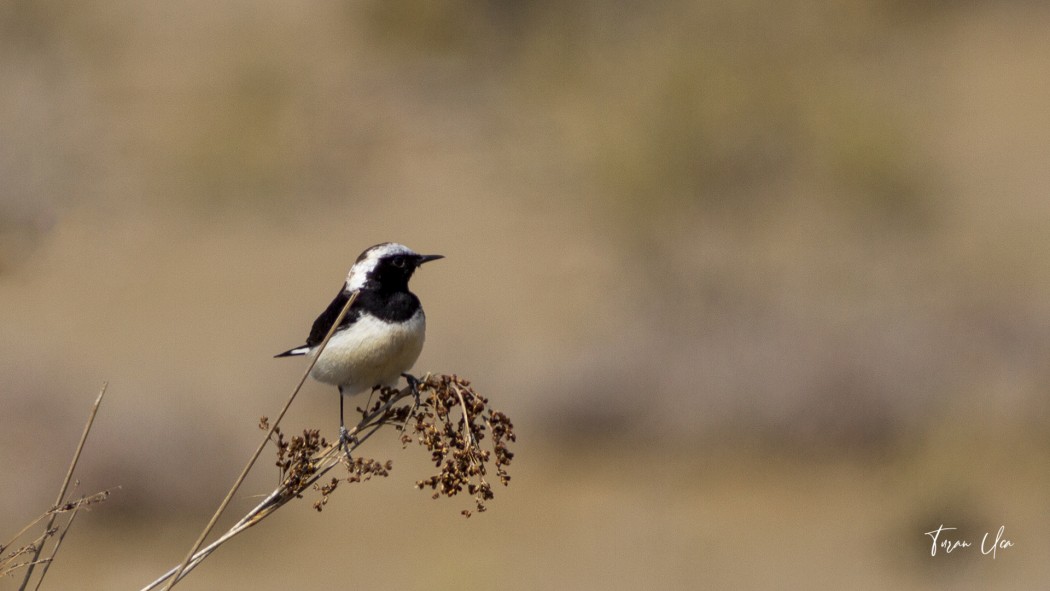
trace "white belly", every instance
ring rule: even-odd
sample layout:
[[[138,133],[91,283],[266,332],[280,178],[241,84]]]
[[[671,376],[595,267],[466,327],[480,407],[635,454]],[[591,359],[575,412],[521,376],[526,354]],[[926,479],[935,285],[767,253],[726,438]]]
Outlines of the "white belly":
[[[358,319],[352,327],[334,334],[311,372],[311,377],[322,382],[342,386],[345,395],[349,395],[370,389],[376,385],[395,386],[402,374],[411,368],[420,355],[425,339],[425,317],[421,309],[405,323],[389,323],[370,316],[364,316]]]

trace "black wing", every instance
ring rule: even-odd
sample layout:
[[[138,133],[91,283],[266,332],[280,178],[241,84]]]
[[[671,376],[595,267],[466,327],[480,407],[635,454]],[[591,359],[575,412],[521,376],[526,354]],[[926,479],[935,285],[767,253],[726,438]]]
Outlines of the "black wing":
[[[312,347],[320,344],[324,339],[336,319],[349,299],[350,294],[341,289],[326,309],[317,318],[313,324],[306,344]],[[339,328],[346,328],[355,322],[360,314],[359,301],[355,301],[341,323]]]
[[[332,325],[342,310],[349,298],[349,294],[341,288],[339,292],[328,306],[316,319],[313,324],[305,345],[290,350],[277,355],[274,357],[282,357],[306,354],[309,349],[320,344],[324,339]],[[355,302],[341,323],[339,328],[344,328],[354,323],[360,315],[359,301]]]

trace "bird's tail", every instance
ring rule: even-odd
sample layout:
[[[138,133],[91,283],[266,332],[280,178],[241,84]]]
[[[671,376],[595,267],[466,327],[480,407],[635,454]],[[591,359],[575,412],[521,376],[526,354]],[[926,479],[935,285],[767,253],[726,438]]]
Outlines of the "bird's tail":
[[[273,357],[277,358],[295,356],[301,356],[310,353],[311,347],[307,345],[304,345],[278,354]]]

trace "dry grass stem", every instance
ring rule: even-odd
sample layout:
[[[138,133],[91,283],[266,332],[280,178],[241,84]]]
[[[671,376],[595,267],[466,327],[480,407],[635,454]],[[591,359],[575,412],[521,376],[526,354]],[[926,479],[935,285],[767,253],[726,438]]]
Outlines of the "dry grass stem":
[[[107,388],[108,384],[104,382],[94,403],[55,502],[53,508],[19,532],[10,543],[0,548],[1,553],[25,533],[46,517],[47,521],[43,534],[33,542],[20,548],[26,552],[16,551],[13,555],[20,556],[31,552],[33,556],[22,564],[11,564],[7,556],[0,557],[0,578],[15,569],[26,567],[26,571],[18,591],[27,589],[33,576],[36,565],[43,563],[50,564],[58,550],[58,545],[53,549],[50,557],[44,560],[40,559],[46,540],[60,532],[59,541],[63,538],[72,523],[72,517],[61,529],[54,526],[59,513],[71,510],[75,512],[83,504],[87,503],[84,498],[71,504],[66,504],[67,509],[62,506],[72,481],[75,470]],[[38,579],[36,586],[38,589],[47,571],[46,567]]]
[[[266,437],[261,443],[246,465],[202,532],[199,536],[167,585],[165,591],[170,590],[181,578],[182,571],[187,567],[213,528],[252,468],[284,416],[298,394],[312,370],[315,363],[358,296],[358,292],[354,291],[350,296],[319,346],[317,354],[311,356],[311,360],[294,390],[278,415]]]
[[[273,442],[278,448],[277,466],[281,469],[281,484],[216,540],[193,554],[182,569],[173,568],[141,590],[151,591],[170,578],[176,582],[187,575],[220,546],[234,537],[260,522],[289,501],[299,497],[333,468],[347,461],[346,455],[339,447],[338,442],[329,443],[315,431],[305,431],[303,437],[293,438],[292,442],[286,442],[278,426],[263,418],[259,426],[268,429],[267,442]],[[350,452],[356,450],[366,438],[356,437],[365,430],[375,427],[374,422],[406,396],[412,395],[409,388],[396,392],[374,412],[366,414],[358,425],[348,430]],[[324,504],[324,500],[318,502]]]
[[[39,588],[48,567],[54,560],[56,554],[78,511],[82,508],[107,500],[111,492],[107,490],[69,502],[53,508],[36,518],[9,541],[0,547],[0,578],[10,575],[22,568],[31,568],[41,564],[45,566],[34,588]],[[20,545],[13,550],[9,550],[23,535],[46,518],[52,524],[61,513],[69,513],[70,517],[63,525],[47,527],[37,538]],[[48,539],[58,536],[56,544],[47,558],[38,558]],[[19,588],[27,589],[29,578],[25,578]]]
[[[475,505],[478,511],[484,511],[484,502],[493,498],[491,488],[484,479],[485,463],[493,456],[479,445],[487,430],[491,435],[497,471],[504,486],[510,481],[505,469],[514,455],[506,448],[507,441],[514,441],[513,426],[504,414],[486,409],[487,400],[474,392],[467,381],[454,376],[427,376],[418,382],[418,391],[410,386],[400,390],[381,388],[375,402],[359,410],[361,421],[349,430],[348,452],[341,449],[337,441],[329,443],[317,430],[304,430],[302,434],[287,438],[278,426],[264,417],[258,425],[267,432],[267,441],[273,443],[277,450],[276,464],[280,472],[280,485],[216,540],[192,554],[184,564],[170,570],[141,590],[150,591],[169,580],[169,586],[184,577],[224,543],[260,522],[293,499],[301,498],[311,488],[320,494],[313,506],[318,512],[323,509],[332,494],[341,483],[357,483],[388,475],[393,463],[353,456],[355,452],[382,427],[391,426],[400,431],[404,447],[415,441],[427,449],[441,470],[438,475],[417,483],[418,487],[430,486],[436,490],[434,497],[452,496],[465,489],[475,496]],[[320,481],[334,468],[341,465],[347,469],[347,477]],[[452,412],[457,406],[462,414],[457,419]],[[401,404],[407,398],[411,398],[412,404]]]

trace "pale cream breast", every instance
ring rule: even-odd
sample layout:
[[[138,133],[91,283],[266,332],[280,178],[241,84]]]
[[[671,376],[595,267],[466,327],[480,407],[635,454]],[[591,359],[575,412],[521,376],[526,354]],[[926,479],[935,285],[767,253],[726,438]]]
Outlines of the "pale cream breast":
[[[311,372],[313,378],[322,382],[342,386],[345,394],[352,394],[370,389],[376,385],[394,386],[402,375],[411,368],[421,353],[425,338],[425,315],[421,309],[407,321],[400,323],[391,323],[366,315],[358,319],[350,328],[337,332],[331,339]]]

